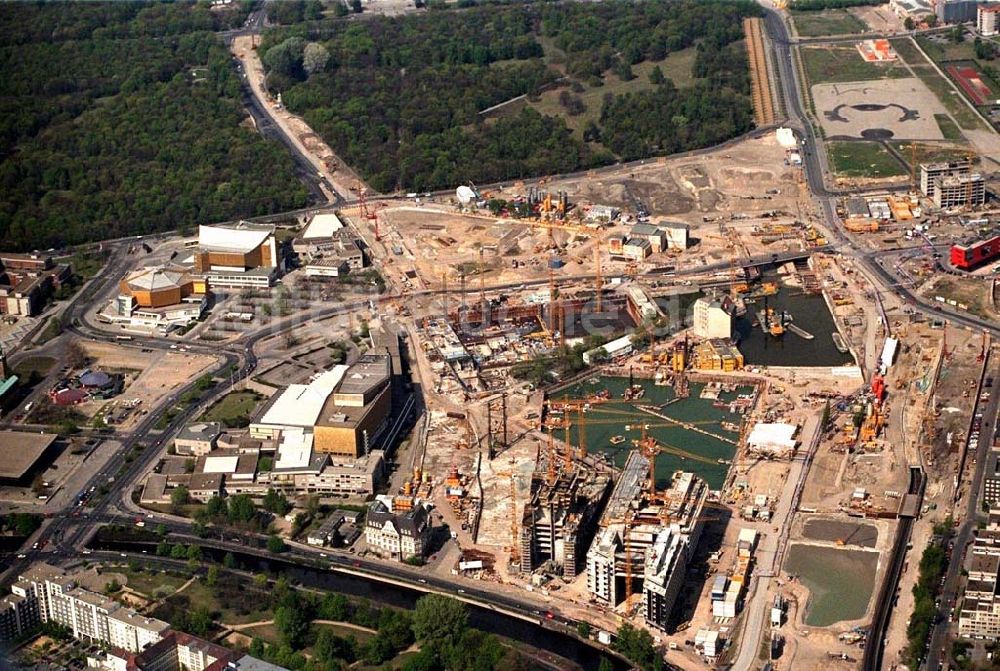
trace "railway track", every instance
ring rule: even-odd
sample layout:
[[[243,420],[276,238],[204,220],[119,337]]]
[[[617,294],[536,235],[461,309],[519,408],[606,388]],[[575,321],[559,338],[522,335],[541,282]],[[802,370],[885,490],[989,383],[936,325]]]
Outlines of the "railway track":
[[[776,115],[771,83],[768,70],[763,32],[763,21],[759,18],[745,18],[743,24],[746,41],[751,79],[751,91],[755,120],[758,127],[770,125],[776,123]]]

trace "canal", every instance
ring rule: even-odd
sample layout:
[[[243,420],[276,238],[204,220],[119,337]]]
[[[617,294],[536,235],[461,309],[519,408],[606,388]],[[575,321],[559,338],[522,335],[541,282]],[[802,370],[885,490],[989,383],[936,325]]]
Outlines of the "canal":
[[[304,587],[366,599],[384,605],[411,610],[415,607],[416,602],[425,592],[355,575],[305,566],[278,557],[267,559],[252,554],[230,551],[239,565],[249,571],[279,574]],[[469,604],[469,622],[471,626],[551,653],[577,664],[585,671],[597,671],[602,657],[606,657],[612,664],[615,671],[625,671],[629,666],[604,651],[573,636],[524,620],[488,609]],[[152,552],[155,543],[128,541],[99,540],[92,543],[93,549],[120,552]],[[227,550],[203,545],[202,550],[204,556],[220,564]]]

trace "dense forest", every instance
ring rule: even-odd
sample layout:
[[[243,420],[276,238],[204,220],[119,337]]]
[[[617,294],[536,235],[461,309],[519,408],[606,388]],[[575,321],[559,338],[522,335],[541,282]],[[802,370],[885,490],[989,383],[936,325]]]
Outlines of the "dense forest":
[[[144,234],[198,223],[273,212],[306,204],[307,195],[284,148],[246,127],[239,80],[222,40],[211,31],[242,24],[250,7],[245,3],[220,13],[201,3],[11,3],[0,15],[4,43],[0,51],[5,76],[0,83],[0,236],[6,249],[21,250],[58,246],[133,234]]]
[[[402,17],[372,17],[364,21],[308,20],[308,2],[301,5],[302,22],[268,31],[260,48],[270,90],[276,93],[379,191],[418,190],[452,186],[467,181],[486,182],[580,169],[635,157],[669,153],[709,145],[751,129],[752,117],[744,47],[733,43],[742,38],[741,18],[761,12],[755,4],[741,0],[657,0],[639,3],[615,0],[601,3],[550,3],[477,6],[460,10],[435,9]],[[636,93],[605,96],[599,125],[586,131],[586,143],[571,133],[563,118],[543,116],[529,106],[489,120],[481,111],[521,95],[532,98],[547,87],[579,81],[598,87],[609,72],[628,80],[633,64],[657,60],[697,44],[695,67],[695,85],[680,89],[668,77],[658,77],[654,88]]]

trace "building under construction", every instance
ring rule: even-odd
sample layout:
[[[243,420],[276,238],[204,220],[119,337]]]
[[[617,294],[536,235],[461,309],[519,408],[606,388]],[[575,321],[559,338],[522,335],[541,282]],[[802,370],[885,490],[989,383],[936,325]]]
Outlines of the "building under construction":
[[[688,564],[695,552],[704,521],[703,513],[708,493],[708,485],[692,473],[677,471],[667,491],[656,493],[652,486],[654,461],[639,451],[631,451],[608,502],[597,533],[587,554],[587,571],[588,589],[596,599],[612,607],[626,601],[626,612],[630,612],[634,595],[642,594],[642,613],[648,625],[664,630],[682,584]]]
[[[574,578],[583,566],[583,559],[593,537],[597,520],[611,488],[610,474],[596,471],[588,463],[576,461],[571,468],[561,470],[551,479],[538,471],[532,479],[530,501],[525,507],[521,522],[519,544],[520,571],[527,572],[542,568],[552,573],[560,573],[567,578]]]

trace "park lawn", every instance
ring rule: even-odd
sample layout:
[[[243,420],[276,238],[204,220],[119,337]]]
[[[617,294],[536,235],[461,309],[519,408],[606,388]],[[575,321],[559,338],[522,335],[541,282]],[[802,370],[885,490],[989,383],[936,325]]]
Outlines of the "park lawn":
[[[879,144],[870,142],[830,142],[827,146],[827,150],[833,170],[841,177],[863,177],[880,178],[905,175],[907,170],[883,147]]]
[[[126,583],[127,587],[152,599],[157,597],[156,593],[158,589],[165,595],[174,594],[181,585],[186,582],[187,578],[173,575],[162,572],[135,571],[125,568],[115,568],[115,572],[123,573],[127,578]]]
[[[375,633],[343,625],[323,623],[314,623],[313,626],[317,632],[321,629],[327,629],[337,636],[344,637],[352,636],[360,643],[365,643],[376,635]]]
[[[590,121],[597,122],[600,116],[605,94],[620,95],[654,88],[648,76],[658,64],[665,77],[672,80],[677,88],[684,88],[694,84],[693,66],[697,51],[694,46],[669,54],[665,59],[658,61],[644,61],[631,67],[636,78],[625,82],[612,72],[605,73],[602,86],[592,86],[582,81],[584,91],[576,94],[566,86],[546,90],[539,97],[539,101],[527,103],[541,114],[563,118],[569,128],[582,140],[584,129]],[[574,96],[580,96],[587,110],[576,116],[570,116],[558,100],[562,90],[567,90]],[[520,107],[512,105],[509,112],[516,113]]]
[[[261,400],[261,396],[254,391],[237,391],[226,395],[214,404],[200,418],[205,421],[218,421],[230,426],[232,421],[242,418],[249,418],[252,414]]]
[[[803,46],[800,51],[807,77],[811,85],[824,83],[855,82],[908,77],[909,73],[904,65],[899,63],[869,63],[863,60],[854,46],[828,46]]]
[[[965,139],[960,129],[950,116],[943,114],[935,114],[934,117],[945,139],[953,141],[964,141]]]
[[[791,11],[796,30],[801,37],[813,37],[833,35],[843,35],[863,33],[867,31],[867,25],[857,17],[843,9],[835,9],[820,11]]]

